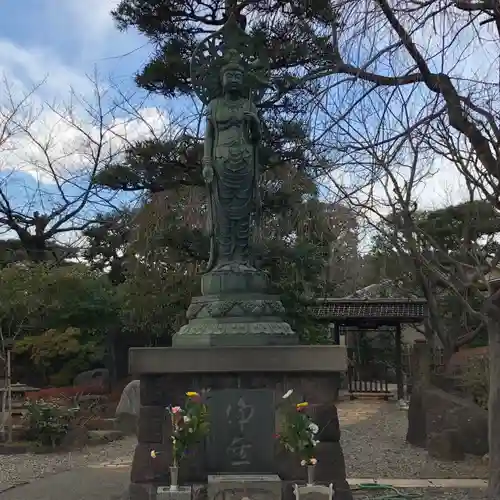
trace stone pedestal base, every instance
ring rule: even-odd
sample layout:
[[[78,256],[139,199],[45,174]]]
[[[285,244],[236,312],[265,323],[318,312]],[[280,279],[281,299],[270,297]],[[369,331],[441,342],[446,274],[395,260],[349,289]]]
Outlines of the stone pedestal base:
[[[310,403],[308,410],[319,427],[317,454],[318,463],[315,473],[317,484],[333,484],[336,492],[335,500],[352,500],[352,495],[346,480],[344,456],[341,448],[339,423],[335,403],[337,399],[340,382],[340,373],[346,370],[347,361],[345,347],[339,346],[299,346],[265,347],[185,348],[146,348],[132,349],[130,355],[130,370],[141,377],[141,405],[138,430],[138,444],[135,451],[131,475],[131,500],[155,500],[156,485],[169,484],[168,468],[171,463],[171,442],[165,406],[184,404],[185,392],[209,390],[213,393],[220,389],[235,389],[239,390],[266,389],[274,392],[276,401],[289,389],[293,389],[296,396]],[[300,458],[284,451],[276,439],[274,443],[274,461],[252,465],[255,474],[278,475],[282,481],[283,499],[293,500],[293,483],[306,483],[306,469],[300,465]],[[179,482],[184,485],[195,484],[207,484],[208,476],[230,472],[211,469],[206,453],[205,444],[191,450],[179,469]],[[152,459],[150,453],[152,449],[157,450],[157,458]],[[279,420],[275,430],[279,433]],[[201,500],[202,490],[198,494]]]
[[[298,336],[281,317],[285,312],[279,296],[268,293],[268,280],[266,274],[251,266],[240,263],[231,263],[219,267],[203,276],[201,286],[202,296],[193,298],[186,314],[188,321],[173,337],[172,342],[173,347],[208,346],[252,346],[275,345],[292,345],[298,343]]]

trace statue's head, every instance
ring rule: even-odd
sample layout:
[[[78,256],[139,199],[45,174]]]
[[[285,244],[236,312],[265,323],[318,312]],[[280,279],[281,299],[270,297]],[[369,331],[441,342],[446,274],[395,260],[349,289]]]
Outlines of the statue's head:
[[[244,68],[241,63],[241,57],[237,50],[232,49],[228,51],[226,58],[227,63],[221,68],[221,81],[224,92],[241,93],[244,87]]]

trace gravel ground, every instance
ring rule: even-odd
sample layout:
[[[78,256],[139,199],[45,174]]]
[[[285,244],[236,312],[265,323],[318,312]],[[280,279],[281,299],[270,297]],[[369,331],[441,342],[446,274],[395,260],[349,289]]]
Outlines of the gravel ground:
[[[487,478],[487,466],[477,457],[469,457],[463,462],[442,462],[428,457],[425,451],[405,444],[407,421],[406,412],[399,410],[393,402],[363,401],[346,401],[338,405],[342,434],[342,442],[346,463],[348,477],[367,478],[482,478]],[[0,492],[14,485],[24,483],[53,474],[106,462],[130,462],[136,443],[135,437],[128,437],[104,446],[86,448],[81,451],[63,454],[43,455],[5,455],[0,457]],[[485,491],[480,489],[468,490],[436,489],[427,488],[418,490],[402,489],[403,494],[420,493],[423,500],[485,500]],[[355,500],[373,499],[384,496],[384,492],[373,492],[370,496],[364,491],[355,493]]]
[[[394,402],[358,400],[341,402],[338,406],[342,437],[342,444],[346,462],[347,476],[354,478],[413,478],[417,479],[436,478],[474,478],[483,479],[487,478],[487,467],[480,458],[469,456],[464,462],[451,462],[439,461],[429,457],[426,451],[406,444],[405,439],[407,428],[407,412],[397,408]]]
[[[127,437],[102,446],[89,447],[79,451],[61,454],[40,454],[4,455],[0,456],[0,492],[14,485],[29,482],[35,479],[89,465],[110,462],[131,461],[136,442],[135,437]]]

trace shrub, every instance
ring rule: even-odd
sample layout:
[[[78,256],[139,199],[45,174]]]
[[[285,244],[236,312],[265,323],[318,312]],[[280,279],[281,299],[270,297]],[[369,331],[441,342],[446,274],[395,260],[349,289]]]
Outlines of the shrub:
[[[40,399],[36,401],[27,401],[25,405],[27,413],[24,417],[28,424],[28,438],[41,446],[49,446],[53,448],[60,444],[65,435],[67,434],[78,410],[78,407],[68,408],[54,401],[45,401]]]
[[[459,376],[460,382],[464,392],[472,397],[476,404],[487,410],[488,408],[489,386],[489,367],[488,356],[471,356],[461,367]]]
[[[26,394],[27,399],[32,401],[41,400],[48,401],[46,400],[77,398],[86,395],[101,395],[107,392],[106,387],[100,382],[96,382],[85,385],[61,387],[52,387],[39,390],[40,391],[30,392]]]

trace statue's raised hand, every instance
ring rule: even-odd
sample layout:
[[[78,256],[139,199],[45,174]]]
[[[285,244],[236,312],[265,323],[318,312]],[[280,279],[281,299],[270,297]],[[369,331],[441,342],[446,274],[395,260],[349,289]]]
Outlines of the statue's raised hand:
[[[214,175],[213,167],[211,158],[204,158],[202,164],[203,162],[203,168],[202,172],[203,178],[206,184],[208,184],[212,183]]]

